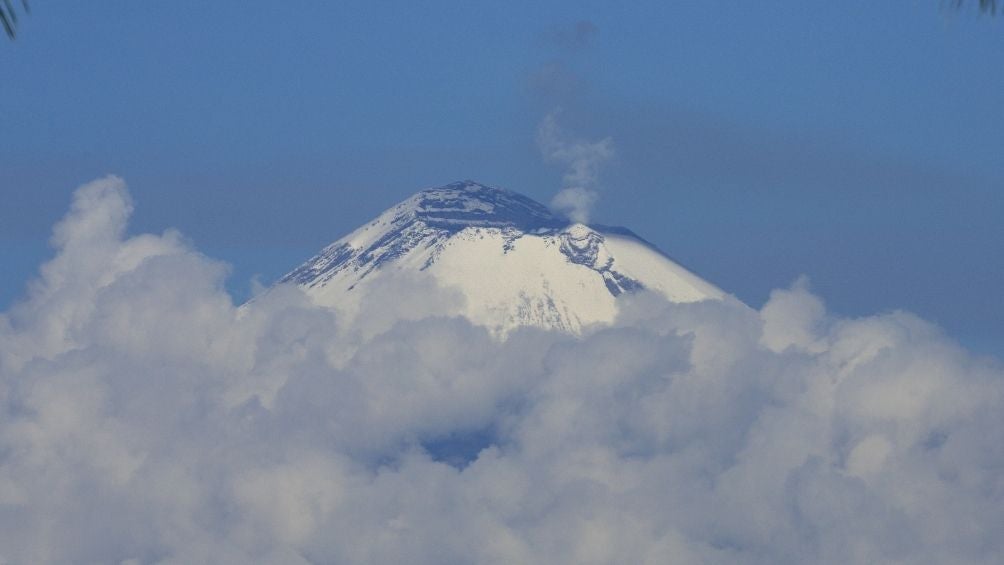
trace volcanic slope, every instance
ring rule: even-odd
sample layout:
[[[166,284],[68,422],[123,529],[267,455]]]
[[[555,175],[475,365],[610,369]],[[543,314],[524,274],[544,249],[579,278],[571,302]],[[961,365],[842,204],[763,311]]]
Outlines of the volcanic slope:
[[[660,292],[673,302],[688,302],[724,298],[726,293],[692,273],[625,228],[569,223],[538,202],[516,192],[466,181],[421,191],[382,213],[377,218],[324,248],[321,252],[282,278],[279,283],[294,283],[302,287],[315,303],[335,308],[351,318],[364,295],[391,276],[425,280],[461,296],[458,313],[502,336],[522,325],[578,333],[591,324],[612,322],[617,312],[617,296],[644,288]]]

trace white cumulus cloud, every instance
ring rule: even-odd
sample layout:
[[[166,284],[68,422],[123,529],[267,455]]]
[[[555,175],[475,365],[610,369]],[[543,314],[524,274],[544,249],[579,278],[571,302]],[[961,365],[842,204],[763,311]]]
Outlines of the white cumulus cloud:
[[[973,356],[930,324],[904,311],[854,319],[834,317],[803,283],[775,292],[759,312],[728,301],[675,305],[647,293],[624,297],[618,322],[578,338],[526,328],[501,341],[460,318],[436,315],[436,309],[404,308],[396,319],[379,297],[367,302],[376,320],[361,329],[340,324],[332,312],[313,307],[296,288],[278,288],[239,308],[221,287],[227,267],[204,256],[176,233],[124,236],[131,203],[121,179],[105,178],[78,189],[71,210],[54,231],[55,258],[45,264],[23,300],[0,316],[0,557],[8,563],[741,563],[999,563],[1004,552],[1004,369],[998,361]]]

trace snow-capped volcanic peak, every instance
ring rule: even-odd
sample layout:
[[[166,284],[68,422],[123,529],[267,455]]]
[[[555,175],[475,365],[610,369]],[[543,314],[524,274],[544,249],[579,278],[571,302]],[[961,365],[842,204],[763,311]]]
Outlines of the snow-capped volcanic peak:
[[[579,333],[585,325],[613,321],[617,295],[647,287],[679,302],[722,298],[723,292],[680,266],[626,229],[570,224],[534,200],[508,190],[464,181],[420,192],[382,213],[379,217],[331,245],[279,281],[301,285],[316,303],[334,307],[351,317],[359,302],[376,281],[403,274],[426,279],[463,297],[461,314],[501,335],[518,326],[528,325]]]

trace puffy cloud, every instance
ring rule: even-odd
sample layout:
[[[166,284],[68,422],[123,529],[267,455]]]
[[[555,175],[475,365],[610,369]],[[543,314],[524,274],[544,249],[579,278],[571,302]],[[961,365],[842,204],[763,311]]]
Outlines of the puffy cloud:
[[[759,312],[732,301],[674,305],[645,292],[624,297],[617,323],[579,337],[526,329],[501,340],[451,314],[456,305],[448,290],[416,288],[404,278],[374,293],[350,322],[312,305],[294,288],[277,288],[237,307],[222,288],[226,267],[200,254],[176,234],[124,236],[131,204],[122,181],[109,177],[82,187],[53,238],[56,251],[22,301],[0,318],[0,557],[11,563],[513,563],[997,563],[1004,551],[997,525],[1004,522],[1004,372],[1000,362],[971,355],[930,324],[904,311],[848,320],[829,314],[803,281],[775,293]],[[391,306],[387,297],[409,295],[435,296],[429,308]]]

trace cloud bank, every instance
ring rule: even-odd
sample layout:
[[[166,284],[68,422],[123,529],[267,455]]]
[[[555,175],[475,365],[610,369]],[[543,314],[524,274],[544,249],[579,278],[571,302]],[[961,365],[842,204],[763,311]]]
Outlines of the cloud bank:
[[[562,178],[563,187],[552,200],[551,206],[574,222],[587,223],[592,208],[598,198],[598,173],[600,165],[611,158],[614,154],[612,139],[608,137],[598,141],[590,142],[569,137],[560,127],[557,121],[558,112],[552,112],[546,116],[538,126],[537,141],[539,149],[546,160],[563,164],[567,168]]]
[[[240,309],[222,288],[227,267],[196,252],[177,232],[124,236],[132,204],[121,180],[107,177],[78,189],[70,212],[54,229],[55,258],[43,266],[24,299],[0,317],[0,561],[12,563],[722,563],[999,563],[1004,552],[1004,371],[998,361],[973,357],[929,323],[903,311],[850,320],[831,316],[803,282],[776,292],[759,312],[734,303],[671,304],[647,293],[625,297],[618,323],[579,338],[527,329],[501,342],[461,319],[404,312],[385,299],[366,302],[378,324],[366,331],[340,330],[334,313],[312,307],[296,288],[278,288]]]

